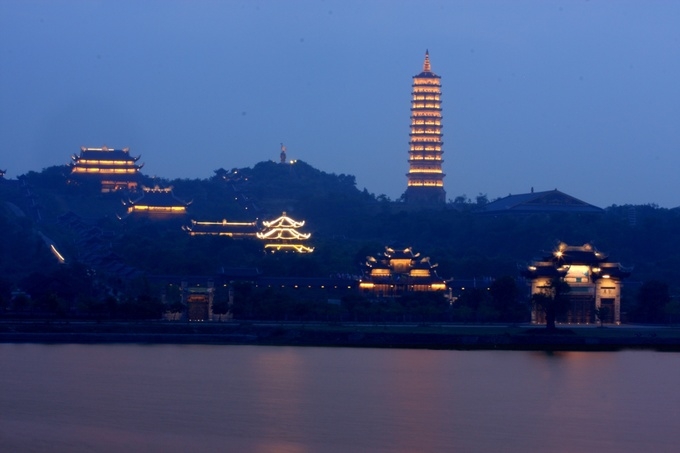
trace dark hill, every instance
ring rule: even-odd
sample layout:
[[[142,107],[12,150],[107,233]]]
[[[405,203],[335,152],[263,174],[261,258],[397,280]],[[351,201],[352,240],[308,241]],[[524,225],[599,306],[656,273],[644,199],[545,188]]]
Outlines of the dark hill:
[[[121,202],[126,194],[102,194],[92,187],[67,184],[67,167],[50,167],[39,173],[31,172],[14,181],[1,181],[0,194],[5,205],[1,219],[7,242],[22,247],[30,254],[42,254],[50,259],[46,249],[40,249],[37,230],[52,239],[68,260],[89,263],[107,262],[104,271],[150,274],[211,274],[222,267],[256,267],[269,274],[323,276],[335,273],[357,273],[364,256],[379,253],[387,243],[410,245],[439,264],[439,274],[444,277],[471,278],[517,275],[517,263],[528,261],[553,247],[558,240],[574,244],[592,243],[616,261],[635,268],[631,280],[664,280],[676,289],[680,278],[680,212],[652,206],[611,206],[598,215],[560,213],[489,216],[477,214],[477,204],[471,202],[450,204],[437,209],[414,209],[358,189],[353,176],[328,174],[300,161],[293,164],[262,162],[251,168],[217,170],[213,178],[198,180],[145,179],[144,185],[173,186],[175,196],[191,202],[187,220],[238,220],[271,219],[285,212],[297,219],[306,221],[305,230],[311,232],[315,253],[304,257],[266,257],[259,243],[227,238],[190,238],[177,223],[117,218],[125,212]],[[7,246],[2,270],[6,274],[28,272],[31,265],[26,263],[10,271],[12,257],[19,256],[16,248]],[[19,230],[30,244],[16,238]]]

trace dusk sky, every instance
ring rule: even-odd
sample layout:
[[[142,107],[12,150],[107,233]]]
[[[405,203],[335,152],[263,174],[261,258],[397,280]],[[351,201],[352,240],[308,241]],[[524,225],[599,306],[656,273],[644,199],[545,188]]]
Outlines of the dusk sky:
[[[133,156],[141,155],[144,174],[169,178],[209,178],[217,168],[251,167],[262,161],[278,159],[281,141],[286,145],[289,159],[300,159],[325,172],[356,175],[358,188],[397,199],[406,189],[412,77],[421,71],[425,50],[429,49],[433,71],[442,77],[445,189],[449,200],[464,194],[473,199],[480,193],[493,199],[511,194],[557,189],[597,206],[654,203],[667,208],[680,206],[680,1],[334,1],[52,1],[0,0],[0,167],[11,177],[69,162],[82,146],[120,148],[129,147]]]

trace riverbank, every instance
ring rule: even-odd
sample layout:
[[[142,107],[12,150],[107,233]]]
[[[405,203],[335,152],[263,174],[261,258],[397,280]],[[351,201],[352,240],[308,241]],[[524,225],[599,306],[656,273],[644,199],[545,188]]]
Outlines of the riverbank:
[[[508,350],[565,350],[606,351],[624,349],[650,349],[680,352],[680,328],[631,326],[585,327],[562,326],[555,332],[549,332],[543,327],[528,326],[431,324],[432,325],[396,324],[237,322],[211,323],[159,322],[71,322],[51,321],[0,321],[0,343],[102,344],[107,343],[251,345],[405,348],[474,350],[485,349]]]

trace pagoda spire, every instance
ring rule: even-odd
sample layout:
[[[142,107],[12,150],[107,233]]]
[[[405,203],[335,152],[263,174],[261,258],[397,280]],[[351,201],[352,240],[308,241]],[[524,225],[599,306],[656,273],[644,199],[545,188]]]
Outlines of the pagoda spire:
[[[423,72],[431,72],[431,66],[429,56],[429,50],[426,49],[425,57],[423,67]]]

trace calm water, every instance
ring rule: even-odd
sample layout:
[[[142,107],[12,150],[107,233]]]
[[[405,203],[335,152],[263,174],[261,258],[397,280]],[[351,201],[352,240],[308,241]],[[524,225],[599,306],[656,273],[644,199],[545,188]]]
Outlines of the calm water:
[[[263,452],[637,452],[678,452],[680,440],[680,354],[633,351],[610,353],[561,353],[553,355],[532,352],[450,351],[227,346],[66,345],[0,344],[0,451],[41,452],[125,451],[192,452],[210,451]]]

